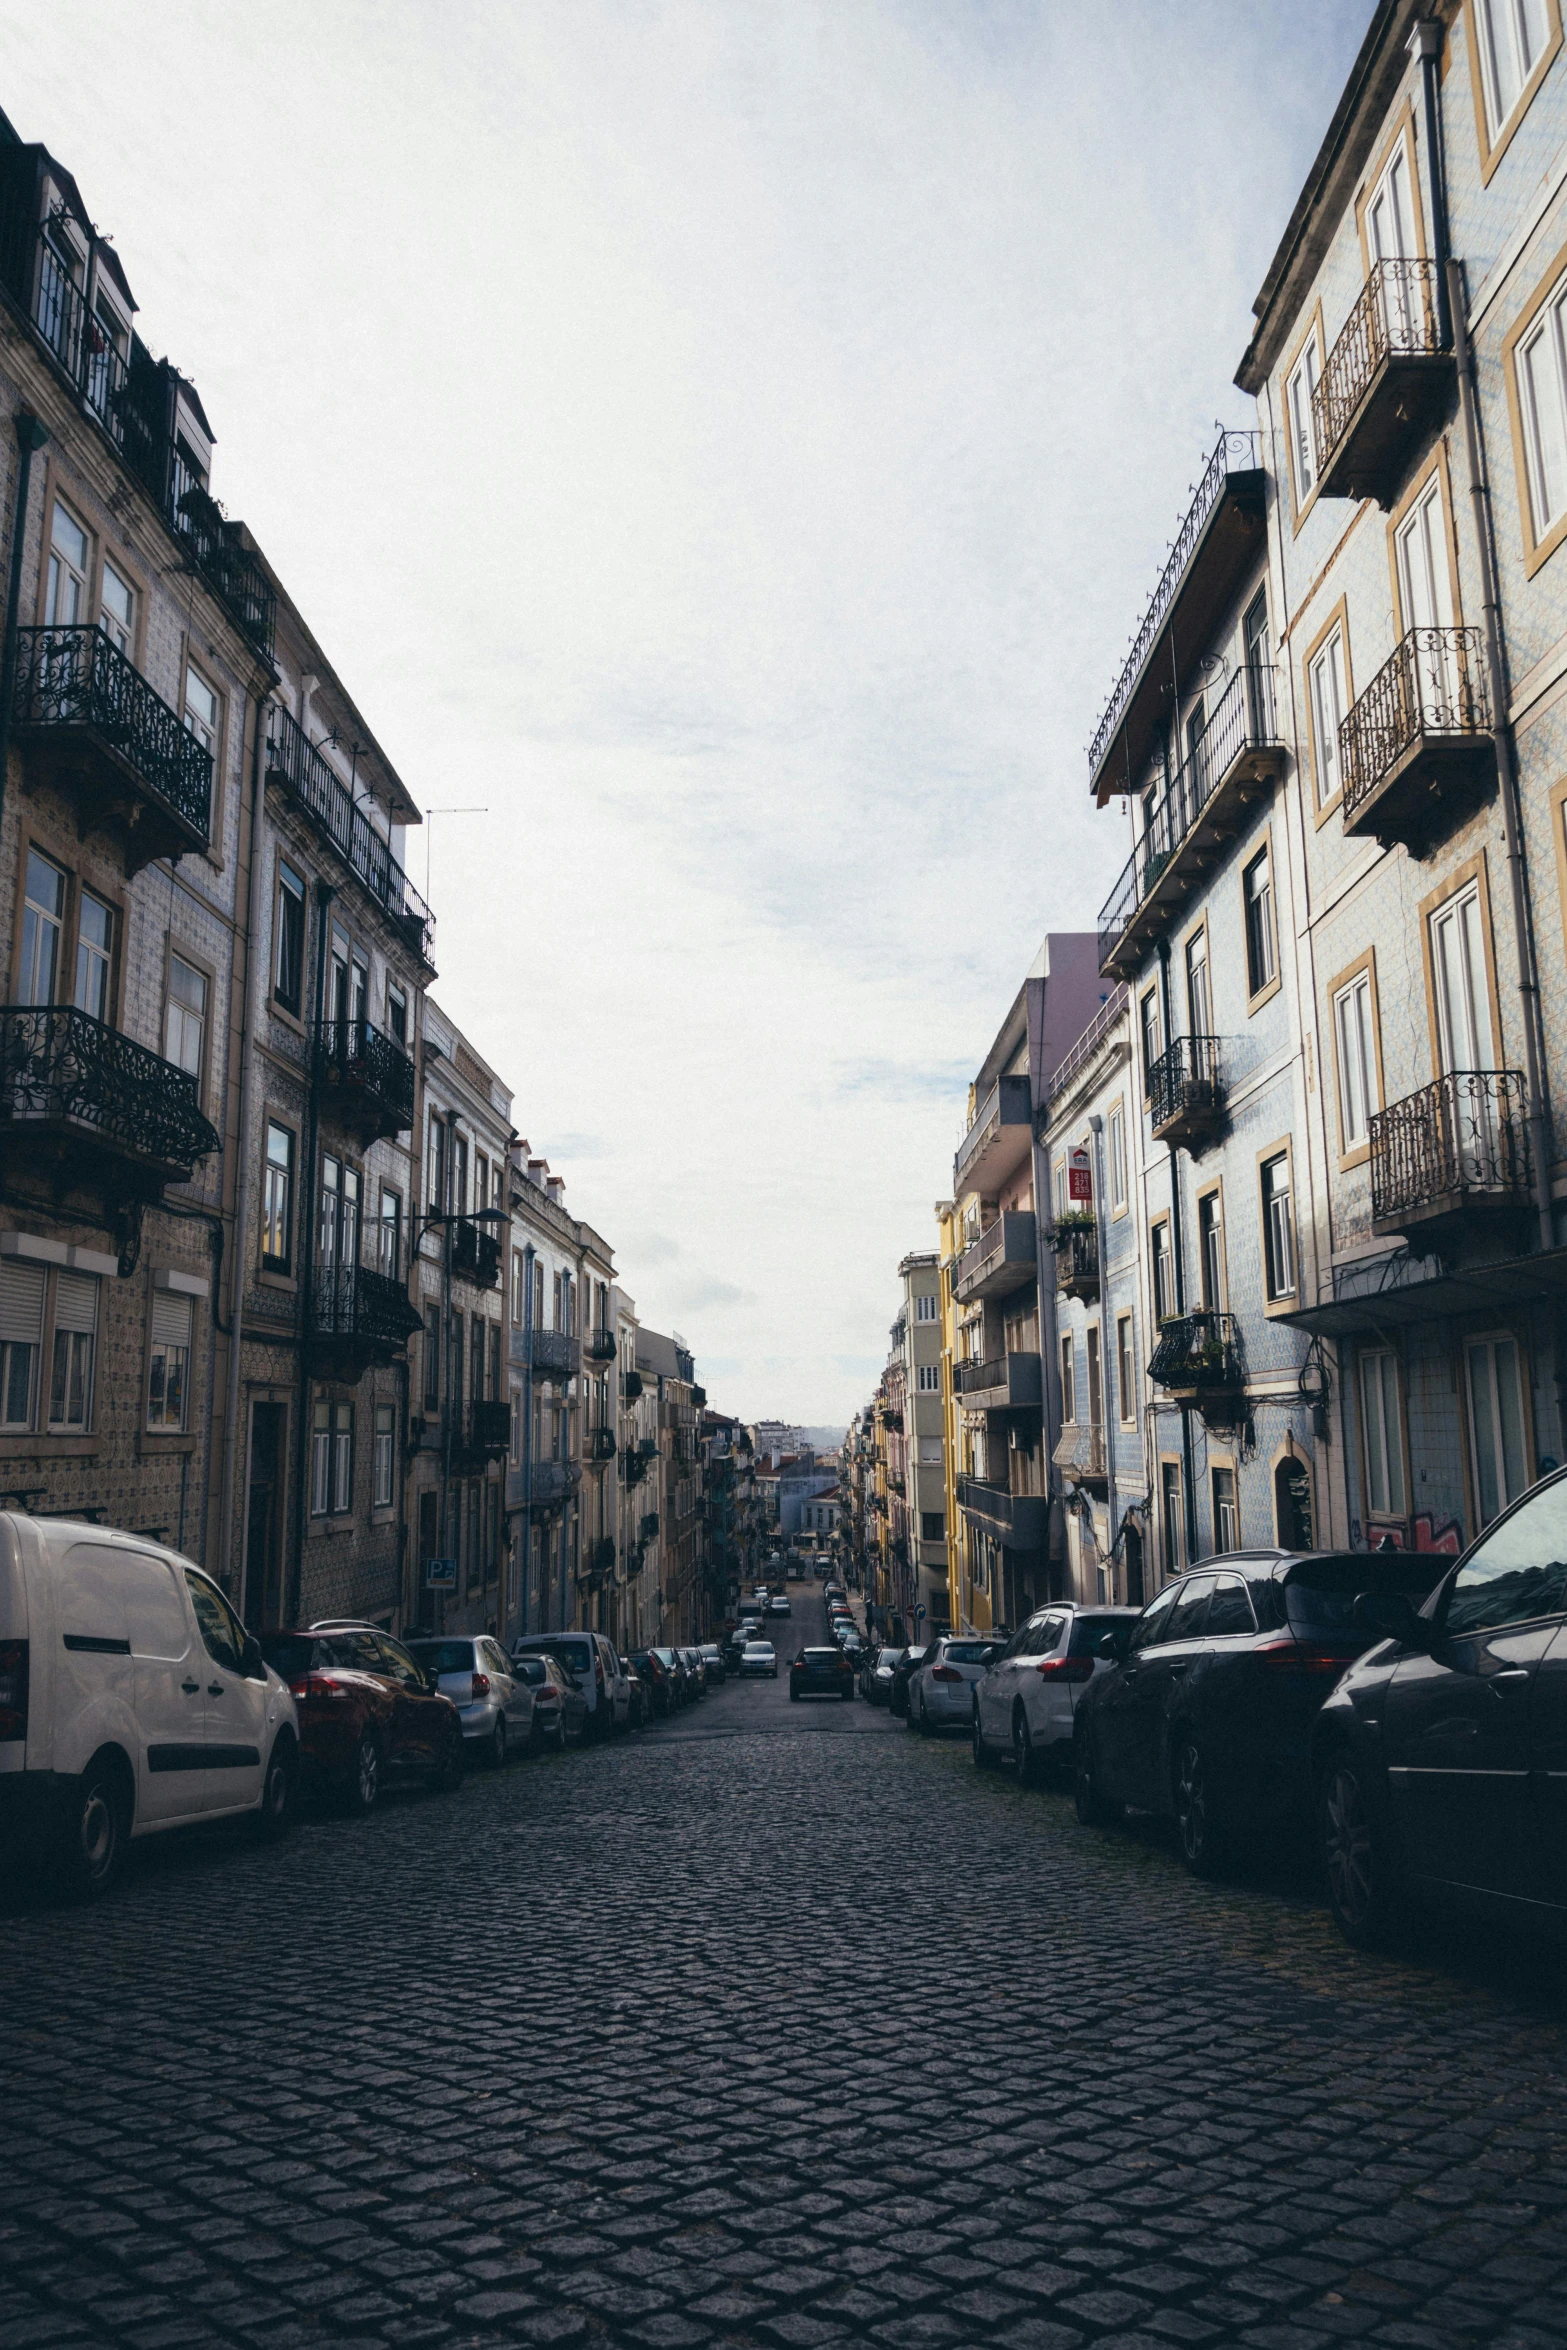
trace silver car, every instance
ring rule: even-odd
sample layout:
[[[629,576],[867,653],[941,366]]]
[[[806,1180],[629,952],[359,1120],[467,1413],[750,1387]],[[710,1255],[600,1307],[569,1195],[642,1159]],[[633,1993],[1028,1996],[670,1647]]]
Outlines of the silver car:
[[[1072,1758],[1076,1709],[1089,1682],[1108,1667],[1097,1651],[1107,1631],[1128,1629],[1142,1611],[1136,1609],[1079,1605],[1063,1600],[1038,1609],[1015,1635],[994,1651],[988,1670],[978,1679],[972,1698],[971,1730],[975,1763],[982,1769],[1010,1753],[1024,1781],[1044,1767],[1068,1764]]]
[[[465,1743],[481,1750],[492,1767],[502,1767],[509,1752],[528,1747],[533,1731],[534,1692],[525,1679],[514,1678],[512,1664],[497,1641],[485,1636],[454,1636],[411,1640],[405,1644],[423,1671],[437,1675],[436,1687],[458,1705]]]
[[[982,1679],[996,1646],[984,1637],[943,1634],[929,1646],[909,1677],[907,1724],[927,1737],[948,1726],[971,1728],[974,1686]]]
[[[767,1640],[752,1640],[747,1643],[741,1655],[739,1673],[741,1677],[779,1677],[775,1648]]]

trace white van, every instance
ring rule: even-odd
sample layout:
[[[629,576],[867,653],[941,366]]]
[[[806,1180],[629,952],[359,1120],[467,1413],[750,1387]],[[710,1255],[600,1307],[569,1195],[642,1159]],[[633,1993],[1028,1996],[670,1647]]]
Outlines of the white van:
[[[298,1761],[298,1715],[288,1687],[266,1664],[218,1586],[199,1567],[159,1545],[87,1523],[0,1512],[0,1848],[41,1851],[70,1889],[81,1895],[101,1894],[121,1872],[129,1838],[193,1822],[250,1812],[269,1837],[290,1825]]]

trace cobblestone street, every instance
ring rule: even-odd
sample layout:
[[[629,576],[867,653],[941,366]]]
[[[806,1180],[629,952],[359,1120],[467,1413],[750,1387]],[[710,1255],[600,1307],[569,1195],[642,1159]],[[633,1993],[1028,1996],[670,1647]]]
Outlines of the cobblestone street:
[[[1332,2342],[1554,2344],[1567,2338],[1567,2083],[1552,1958],[1437,1941],[1425,1966],[1353,1959],[1302,1886],[1197,1887],[1153,1836],[1082,1832],[1066,1797],[975,1774],[962,1744],[925,1744],[865,1704],[790,1706],[785,1679],[717,1691],[698,1710],[615,1745],[472,1778],[458,1797],[393,1800],[367,1825],[317,1818],[270,1852],[218,1834],[141,1853],[123,1893],[96,1912],[15,1903],[6,1917],[2,2346],[546,2342],[1006,2345],[1248,2343],[1275,2350]],[[816,1600],[797,1604],[792,1635],[811,1632]]]

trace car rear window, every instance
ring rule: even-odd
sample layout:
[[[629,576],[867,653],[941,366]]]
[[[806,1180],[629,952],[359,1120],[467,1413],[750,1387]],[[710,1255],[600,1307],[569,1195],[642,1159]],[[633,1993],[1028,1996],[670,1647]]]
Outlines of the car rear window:
[[[309,1638],[276,1635],[262,1637],[260,1644],[264,1661],[287,1682],[305,1675],[318,1660],[317,1650],[325,1645]]]
[[[416,1660],[440,1674],[469,1672],[474,1668],[473,1642],[460,1640],[412,1644],[411,1651]]]
[[[1097,1656],[1100,1643],[1107,1632],[1115,1631],[1119,1627],[1129,1628],[1128,1619],[1109,1615],[1079,1615],[1074,1618],[1067,1654],[1074,1657]]]
[[[992,1651],[992,1644],[978,1641],[955,1641],[946,1643],[944,1654],[947,1660],[956,1664],[979,1664],[987,1660]]]
[[[1290,1570],[1285,1585],[1286,1614],[1291,1630],[1315,1636],[1353,1632],[1352,1614],[1355,1597],[1365,1591],[1402,1592],[1417,1602],[1423,1600],[1452,1562],[1446,1554],[1379,1552],[1309,1560]]]

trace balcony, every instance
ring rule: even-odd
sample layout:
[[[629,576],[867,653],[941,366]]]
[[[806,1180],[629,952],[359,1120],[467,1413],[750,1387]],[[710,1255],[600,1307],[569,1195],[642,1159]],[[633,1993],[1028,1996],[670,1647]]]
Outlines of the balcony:
[[[622,1397],[627,1404],[640,1400],[644,1390],[644,1383],[641,1373],[635,1370],[628,1370],[622,1376]]]
[[[356,802],[321,753],[289,713],[274,705],[270,711],[266,775],[300,808],[383,912],[409,951],[433,976],[433,916],[407,877],[382,834],[371,824],[363,802]]]
[[[1432,1227],[1477,1225],[1528,1210],[1532,1195],[1525,1078],[1512,1071],[1452,1072],[1371,1117],[1372,1230],[1381,1236],[1419,1235],[1423,1247],[1439,1237]]]
[[[957,1497],[960,1509],[989,1536],[1007,1548],[1024,1551],[1042,1550],[1047,1537],[1049,1505],[1048,1497],[1013,1493],[1002,1483],[974,1477],[957,1478]]]
[[[195,563],[243,635],[270,661],[275,641],[276,598],[254,551],[248,546],[242,526],[226,517],[217,501],[183,466],[176,446],[171,467],[171,484],[167,513],[172,529],[184,540]]]
[[[1065,1423],[1052,1456],[1053,1463],[1079,1485],[1104,1486],[1108,1483],[1107,1452],[1104,1425]]]
[[[410,1131],[413,1122],[415,1090],[414,1064],[404,1048],[363,1018],[318,1023],[316,1038],[316,1072],[325,1093],[327,1111],[364,1143]]]
[[[1227,1090],[1222,1073],[1222,1046],[1219,1038],[1197,1035],[1177,1038],[1154,1065],[1149,1075],[1150,1114],[1152,1139],[1199,1154],[1225,1130]]]
[[[408,1339],[422,1328],[421,1317],[401,1283],[361,1265],[316,1264],[311,1291],[309,1332],[312,1367],[317,1375],[355,1382],[373,1365],[388,1365],[405,1355]]]
[[[1032,1211],[1007,1211],[998,1216],[958,1258],[954,1275],[954,1295],[961,1304],[1005,1295],[1037,1281],[1036,1219]]]
[[[1101,806],[1114,793],[1136,790],[1167,714],[1170,678],[1193,676],[1219,622],[1264,551],[1266,478],[1253,432],[1225,432],[1212,450],[1119,678],[1097,728],[1089,752],[1091,786]]]
[[[480,1290],[492,1290],[499,1285],[502,1243],[497,1233],[465,1217],[451,1227],[451,1271],[453,1276]]]
[[[616,1546],[612,1536],[603,1536],[589,1543],[584,1550],[584,1563],[590,1579],[612,1576],[616,1565]]]
[[[516,1367],[531,1367],[535,1376],[563,1383],[576,1375],[580,1367],[580,1342],[574,1335],[535,1326],[532,1330],[511,1330],[508,1345],[509,1360]]]
[[[956,1392],[963,1407],[972,1411],[1041,1409],[1042,1403],[1042,1364],[1039,1352],[1019,1351],[988,1359],[959,1364],[955,1377]]]
[[[1233,1424],[1243,1408],[1245,1378],[1234,1319],[1229,1315],[1206,1310],[1162,1319],[1159,1325],[1159,1336],[1148,1366],[1148,1379],[1181,1405],[1196,1405],[1213,1425]]]
[[[1446,835],[1494,785],[1496,768],[1480,629],[1417,628],[1410,630],[1349,711],[1340,728],[1343,828],[1350,836],[1373,836],[1385,847],[1400,841],[1418,857]]]
[[[1059,1220],[1050,1239],[1056,1262],[1056,1288],[1059,1295],[1090,1303],[1096,1300],[1101,1292],[1097,1223],[1091,1216],[1085,1223]]]
[[[563,1509],[580,1484],[580,1472],[574,1463],[557,1459],[533,1461],[527,1468],[514,1468],[508,1471],[506,1482],[506,1504],[508,1508],[528,1507],[531,1517],[538,1518],[553,1514]]]
[[[1253,809],[1282,773],[1286,755],[1278,730],[1274,671],[1270,665],[1250,664],[1237,671],[1208,716],[1205,728],[1156,808],[1098,921],[1101,972],[1121,980],[1133,979],[1161,934],[1169,927],[1189,897],[1204,884],[1229,843],[1250,823]]]
[[[954,1159],[954,1198],[960,1199],[974,1192],[993,1198],[1028,1156],[1032,1140],[1032,1106],[1030,1077],[1016,1074],[1001,1076],[982,1101]]]
[[[690,1397],[692,1405],[698,1409],[705,1409],[708,1400],[706,1388],[699,1385],[692,1385],[690,1389]]]
[[[606,1426],[595,1426],[587,1431],[585,1443],[585,1456],[591,1464],[601,1466],[615,1459],[618,1449],[617,1440],[613,1429]]]
[[[1332,498],[1371,498],[1384,508],[1390,507],[1414,460],[1445,413],[1454,390],[1455,362],[1441,342],[1435,263],[1421,259],[1387,259],[1374,264],[1364,288],[1334,344],[1311,398],[1320,495]]]
[[[194,1080],[161,1056],[73,1007],[0,1009],[0,1167],[46,1175],[59,1195],[82,1187],[100,1203],[155,1200],[166,1186],[188,1182],[197,1163],[220,1148],[219,1136],[201,1110]]]
[[[618,1352],[616,1333],[611,1329],[602,1326],[589,1329],[582,1342],[583,1359],[591,1364],[604,1365],[614,1362]]]
[[[659,1532],[660,1520],[658,1511],[654,1510],[643,1513],[639,1522],[639,1540],[645,1543],[656,1538]]]
[[[490,1460],[504,1457],[509,1450],[511,1433],[511,1406],[506,1398],[470,1400],[454,1450],[454,1456],[466,1465],[482,1465]]]
[[[213,758],[99,627],[18,629],[12,688],[12,728],[27,750],[27,769],[61,789],[77,808],[79,824],[112,828],[124,844],[126,873],[132,876],[152,859],[206,850],[209,840]]]

